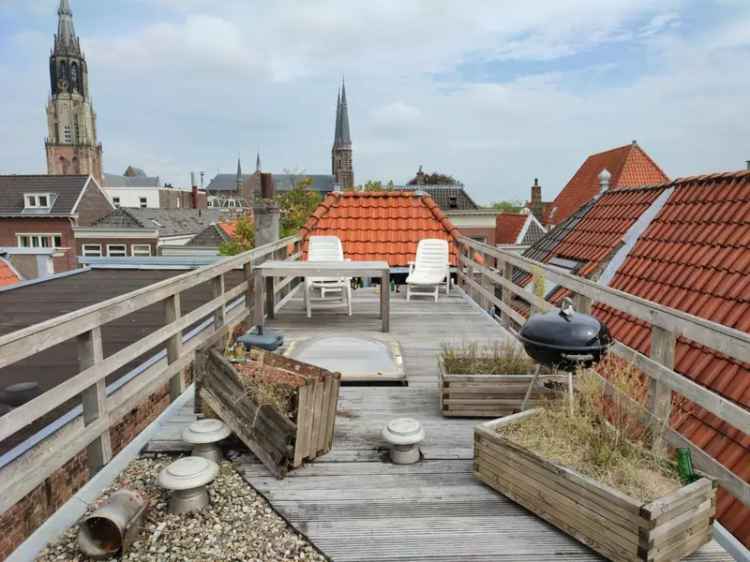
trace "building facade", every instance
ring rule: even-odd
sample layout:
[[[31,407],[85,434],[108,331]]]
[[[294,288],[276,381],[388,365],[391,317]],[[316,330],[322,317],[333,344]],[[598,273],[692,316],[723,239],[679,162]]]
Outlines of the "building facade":
[[[86,59],[75,32],[69,0],[60,0],[58,11],[58,27],[49,61],[51,92],[47,107],[48,133],[45,145],[48,175],[92,175],[101,186],[103,179],[102,166],[102,145],[97,141],[96,118],[89,93],[88,70]]]
[[[90,225],[113,211],[113,205],[92,176],[0,176],[0,247],[16,247],[34,249],[45,248],[54,249],[53,260],[55,273],[78,267],[75,241],[73,231],[74,227]]]
[[[345,85],[343,83],[337,99],[337,105],[334,140],[332,150],[332,175],[336,178],[336,182],[341,188],[345,189],[354,187],[354,179],[352,155],[352,145],[350,131]]]

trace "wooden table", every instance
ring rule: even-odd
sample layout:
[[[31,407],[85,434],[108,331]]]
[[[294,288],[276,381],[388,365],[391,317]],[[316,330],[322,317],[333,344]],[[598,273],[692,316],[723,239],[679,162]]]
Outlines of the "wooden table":
[[[255,301],[254,322],[256,326],[263,327],[266,310],[269,318],[274,318],[274,277],[311,277],[334,278],[350,277],[373,278],[380,278],[381,282],[380,295],[380,317],[382,321],[382,332],[389,332],[390,301],[390,271],[388,263],[383,261],[267,261],[256,266],[254,276]]]

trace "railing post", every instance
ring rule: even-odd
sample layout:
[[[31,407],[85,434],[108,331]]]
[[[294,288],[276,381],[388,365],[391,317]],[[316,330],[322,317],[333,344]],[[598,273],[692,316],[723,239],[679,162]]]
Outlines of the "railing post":
[[[662,432],[668,427],[672,403],[672,392],[670,388],[657,380],[652,378],[649,383],[648,404],[648,409],[654,417],[652,421],[653,445],[654,449],[659,449],[663,447]],[[674,370],[674,359],[676,339],[675,334],[656,325],[651,326],[651,358],[671,370]]]
[[[244,278],[247,283],[247,289],[245,295],[245,304],[249,315],[252,310],[253,305],[254,301],[254,281],[252,267],[252,260],[248,260],[243,267]]]
[[[222,274],[212,279],[212,290],[213,298],[224,297],[225,287],[224,275]],[[214,314],[214,329],[218,331],[218,330],[222,329],[225,323],[226,315],[226,302],[223,302],[216,310]]]
[[[492,293],[494,285],[491,279],[486,275],[486,271],[480,270],[481,277],[480,280],[480,286],[488,292],[486,293]],[[491,302],[484,292],[480,296],[480,301],[482,309],[486,311],[490,309]],[[482,266],[487,270],[491,270],[491,263],[492,257],[482,251],[483,262]]]
[[[513,283],[513,265],[508,262],[503,262],[502,267],[502,274],[505,280],[509,283]],[[502,302],[509,308],[511,308],[513,295],[512,291],[506,287],[502,287]],[[511,325],[512,321],[509,314],[504,309],[501,313],[501,320],[506,325]]]
[[[168,325],[178,320],[181,316],[181,302],[180,293],[176,293],[165,300],[165,308],[166,324]],[[167,358],[168,364],[172,364],[178,360],[181,354],[182,348],[182,334],[180,330],[167,340]],[[185,386],[182,372],[178,372],[171,377],[169,383],[170,400],[173,401],[184,392]]]
[[[90,425],[101,418],[109,417],[106,410],[106,378],[102,378],[81,393],[84,426]],[[77,337],[77,342],[79,366],[81,371],[91,367],[103,360],[103,350],[101,332],[101,328],[98,326],[82,334]],[[89,470],[92,475],[96,473],[109,462],[112,456],[111,441],[108,425],[104,432],[99,435],[87,448],[87,455]]]

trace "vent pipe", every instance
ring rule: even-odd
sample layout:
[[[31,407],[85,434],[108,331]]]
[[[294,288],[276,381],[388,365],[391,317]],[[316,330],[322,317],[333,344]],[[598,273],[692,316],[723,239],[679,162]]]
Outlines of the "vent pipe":
[[[749,170],[750,170],[750,160],[746,160],[746,169]]]
[[[275,191],[273,179],[271,173],[261,173],[261,199],[272,199],[274,196],[274,191]]]
[[[600,187],[600,193],[604,193],[609,187],[610,182],[611,178],[611,174],[605,167],[598,176]]]

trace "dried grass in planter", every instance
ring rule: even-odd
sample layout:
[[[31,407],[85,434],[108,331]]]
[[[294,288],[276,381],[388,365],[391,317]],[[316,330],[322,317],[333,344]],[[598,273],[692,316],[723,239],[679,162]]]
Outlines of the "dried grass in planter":
[[[454,346],[443,344],[440,356],[444,364],[447,373],[454,374],[527,374],[535,369],[535,364],[532,360],[519,345],[511,341],[482,345],[475,342]]]
[[[631,367],[621,364],[617,366],[608,365],[608,385],[593,372],[585,371],[578,372],[573,414],[569,410],[567,400],[548,401],[541,412],[515,424],[498,427],[497,431],[504,437],[551,461],[568,467],[637,499],[647,502],[669,494],[682,487],[676,467],[667,457],[651,451],[652,436],[650,430],[641,423],[630,396],[638,396],[641,392],[642,381],[637,371]]]

